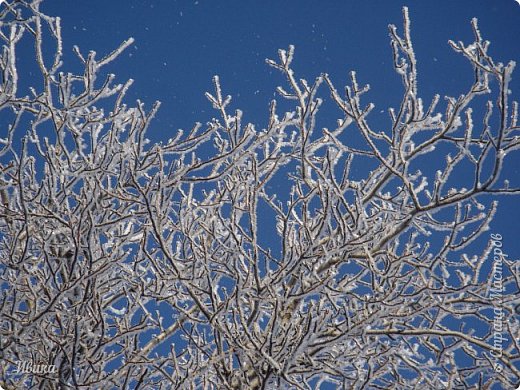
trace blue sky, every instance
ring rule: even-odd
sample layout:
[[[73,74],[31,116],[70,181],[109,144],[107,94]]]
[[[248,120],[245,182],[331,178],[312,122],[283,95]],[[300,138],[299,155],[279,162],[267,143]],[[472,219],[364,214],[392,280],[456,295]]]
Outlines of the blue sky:
[[[401,28],[401,6],[408,5],[412,21],[412,32],[420,68],[420,81],[425,98],[437,93],[460,93],[460,83],[471,78],[466,61],[452,51],[447,44],[448,39],[469,41],[472,37],[469,21],[478,16],[482,32],[492,43],[492,54],[503,61],[520,58],[520,46],[514,42],[520,34],[520,6],[512,0],[430,1],[300,1],[292,0],[276,1],[228,0],[152,1],[93,0],[86,2],[63,0],[43,2],[43,9],[48,13],[61,16],[66,53],[75,43],[84,50],[92,49],[103,55],[131,36],[136,39],[135,45],[109,69],[122,79],[134,78],[133,96],[151,104],[156,98],[163,103],[156,127],[152,128],[153,135],[168,128],[189,127],[195,120],[204,121],[210,108],[203,92],[211,88],[211,76],[219,74],[225,91],[233,95],[235,104],[241,107],[252,120],[266,120],[266,109],[274,89],[283,80],[264,63],[265,57],[275,57],[277,49],[293,44],[296,48],[296,71],[310,80],[321,72],[328,72],[338,84],[345,82],[348,70],[356,70],[361,81],[370,83],[373,88],[370,96],[382,110],[391,97],[388,92],[400,88],[400,79],[393,73],[387,27],[390,22]],[[458,66],[466,73],[450,72],[451,66]]]
[[[196,120],[204,123],[216,115],[204,95],[204,91],[212,91],[212,75],[219,74],[224,93],[233,95],[233,107],[244,111],[246,121],[254,122],[259,129],[266,125],[269,101],[274,97],[275,87],[284,83],[283,77],[265,64],[265,58],[276,58],[278,49],[293,44],[297,47],[294,66],[298,76],[311,80],[322,72],[328,72],[339,90],[346,83],[349,70],[357,70],[359,83],[370,83],[372,89],[365,97],[376,104],[370,120],[383,128],[389,124],[386,108],[399,104],[402,90],[400,78],[394,73],[387,24],[392,23],[402,28],[402,5],[408,5],[412,22],[412,37],[418,60],[420,94],[427,103],[435,94],[457,96],[468,88],[472,80],[471,68],[466,60],[450,49],[448,39],[472,42],[471,17],[477,17],[482,34],[491,42],[491,53],[497,61],[507,62],[512,59],[520,63],[520,22],[520,6],[514,0],[414,1],[329,1],[263,0],[217,1],[201,0],[179,1],[92,0],[87,2],[64,0],[53,0],[42,3],[45,13],[61,16],[66,57],[64,70],[76,69],[78,62],[72,55],[72,45],[78,45],[82,51],[95,50],[100,57],[112,50],[129,37],[135,37],[135,43],[105,71],[115,73],[121,82],[132,77],[135,81],[127,100],[140,99],[150,107],[155,100],[161,100],[162,106],[149,132],[152,141],[168,140],[178,128],[190,128]],[[498,215],[491,228],[504,236],[504,243],[513,257],[520,255],[520,245],[515,240],[520,213],[517,208],[518,202],[514,197],[502,197]],[[506,174],[512,179],[518,178],[519,157],[510,158]],[[519,101],[520,79],[516,73],[511,84],[514,99]],[[325,125],[336,120],[322,116]]]

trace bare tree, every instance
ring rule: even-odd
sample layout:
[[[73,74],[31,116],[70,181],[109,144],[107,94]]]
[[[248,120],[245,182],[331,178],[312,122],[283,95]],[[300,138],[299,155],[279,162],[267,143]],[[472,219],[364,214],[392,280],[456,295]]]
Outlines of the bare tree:
[[[520,192],[501,177],[506,156],[519,148],[517,102],[509,104],[509,84],[515,63],[497,64],[488,54],[489,43],[483,39],[473,19],[474,43],[449,43],[474,66],[474,83],[458,97],[435,98],[426,107],[418,94],[416,60],[410,36],[410,20],[404,7],[404,32],[389,26],[395,69],[404,85],[400,107],[390,110],[389,128],[376,131],[368,116],[375,105],[362,103],[362,95],[370,88],[359,83],[353,71],[344,93],[338,92],[328,74],[319,75],[312,83],[298,78],[292,70],[294,47],[278,51],[279,59],[266,61],[285,76],[288,85],[277,89],[288,108],[281,116],[275,100],[271,101],[268,125],[260,130],[243,121],[242,111],[230,109],[231,97],[223,95],[218,77],[214,78],[214,92],[206,94],[220,118],[178,134],[167,142],[153,145],[144,137],[159,104],[146,111],[142,102],[131,108],[123,102],[132,80],[117,85],[113,74],[103,75],[103,69],[133,42],[131,38],[104,58],[73,48],[84,69],[84,74],[63,73],[60,20],[39,11],[40,0],[10,0],[0,6],[1,71],[0,100],[0,240],[0,384],[7,388],[146,388],[309,389],[328,381],[340,388],[450,389],[518,385],[520,378],[519,321],[514,312],[520,281],[513,262],[500,249],[500,235],[485,236],[497,207],[496,196]],[[40,77],[28,97],[18,92],[19,78],[16,51],[22,40],[31,40]],[[324,91],[328,91],[339,112],[335,129],[320,128],[316,123]],[[276,192],[268,185],[284,174],[289,178],[289,193]],[[467,254],[477,239],[488,244],[478,255]],[[264,245],[266,235],[279,238],[279,247]],[[499,270],[502,293],[499,300],[493,294]],[[352,167],[369,166],[363,179]],[[32,361],[32,370],[20,370],[20,362]],[[498,311],[501,342],[496,343]],[[482,94],[488,101],[484,107],[477,106]],[[49,370],[34,370],[38,366],[53,367]],[[464,172],[465,183],[456,173]]]

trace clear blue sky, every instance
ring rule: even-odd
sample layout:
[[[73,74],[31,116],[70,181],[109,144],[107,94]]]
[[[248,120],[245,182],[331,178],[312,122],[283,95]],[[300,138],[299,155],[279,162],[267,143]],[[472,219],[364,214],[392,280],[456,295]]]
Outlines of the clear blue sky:
[[[211,87],[211,76],[219,74],[225,91],[233,95],[235,104],[241,107],[252,120],[265,120],[267,105],[275,87],[284,81],[263,63],[266,57],[275,57],[277,49],[293,44],[296,48],[296,69],[302,77],[312,79],[321,72],[328,72],[338,84],[345,82],[348,70],[357,70],[360,81],[372,84],[371,96],[382,110],[388,101],[396,100],[388,93],[400,90],[400,79],[393,73],[387,27],[390,22],[402,27],[401,6],[408,5],[412,21],[412,32],[419,61],[420,80],[425,99],[437,93],[458,94],[471,78],[470,72],[458,73],[468,69],[468,64],[448,47],[447,39],[470,41],[472,35],[469,23],[472,17],[477,16],[483,34],[492,44],[491,53],[505,62],[511,59],[520,60],[520,7],[514,0],[394,1],[226,0],[222,1],[200,0],[177,1],[173,0],[94,0],[86,1],[52,0],[43,2],[43,9],[50,14],[61,16],[66,52],[71,53],[72,44],[78,44],[83,50],[92,49],[103,55],[131,36],[137,40],[132,48],[109,69],[121,79],[134,78],[133,96],[151,104],[157,98],[163,105],[155,126],[151,130],[154,136],[168,128],[189,127],[196,120],[203,121],[209,117],[209,105],[203,93]],[[451,66],[457,66],[458,72],[450,72]],[[520,85],[515,78],[512,89]]]
[[[233,107],[244,111],[246,121],[254,122],[258,130],[266,125],[269,100],[273,99],[276,86],[285,83],[283,77],[265,64],[265,58],[276,58],[278,49],[294,43],[296,50],[294,66],[298,76],[311,80],[322,72],[328,72],[341,90],[351,70],[356,70],[359,83],[371,83],[371,92],[365,96],[365,104],[372,100],[377,106],[369,118],[373,125],[384,131],[389,124],[387,106],[398,106],[402,95],[402,84],[392,67],[392,55],[388,37],[388,23],[394,23],[402,32],[402,5],[408,5],[412,22],[412,37],[419,65],[419,92],[425,102],[429,102],[434,94],[457,96],[468,89],[473,78],[469,63],[448,46],[448,39],[472,42],[471,17],[477,17],[482,34],[491,42],[491,55],[498,61],[507,62],[512,59],[520,63],[520,6],[514,0],[412,1],[405,3],[394,1],[378,1],[229,0],[223,1],[195,0],[185,1],[153,0],[147,1],[95,0],[87,1],[54,0],[42,2],[45,13],[61,16],[66,57],[64,71],[80,71],[79,64],[72,54],[72,45],[78,45],[82,51],[95,50],[100,58],[129,37],[135,37],[135,43],[105,71],[115,73],[121,82],[132,77],[135,81],[127,100],[128,105],[141,98],[149,108],[156,99],[162,102],[161,108],[149,131],[149,137],[155,142],[168,140],[178,128],[190,128],[196,120],[205,123],[216,115],[204,95],[204,91],[212,91],[212,76],[220,75],[224,93],[233,95]],[[504,235],[504,246],[512,258],[520,257],[520,245],[517,241],[518,199],[514,197],[503,197],[491,231]],[[519,169],[520,157],[508,159],[507,176],[520,185]],[[514,75],[511,87],[514,99],[520,100],[520,76]],[[322,126],[332,126],[338,116],[327,117],[327,109],[322,109]],[[263,243],[275,246],[277,238],[273,236]],[[287,192],[281,183],[274,184],[282,192]],[[326,101],[324,107],[333,107],[332,102]],[[327,100],[328,94],[324,89],[323,97]],[[483,240],[478,247],[486,246]]]
[[[267,122],[267,108],[276,86],[284,83],[283,77],[265,64],[265,58],[276,58],[277,49],[296,45],[295,68],[299,76],[311,80],[322,72],[329,73],[339,89],[343,86],[350,70],[356,70],[360,83],[370,83],[372,88],[366,98],[376,103],[371,120],[382,126],[388,125],[386,107],[398,104],[402,91],[400,79],[393,70],[387,27],[390,22],[402,27],[402,5],[408,5],[412,21],[412,36],[419,63],[419,80],[420,94],[427,103],[434,94],[457,96],[467,89],[472,79],[472,73],[466,60],[451,50],[447,43],[448,39],[472,42],[470,19],[477,16],[483,37],[491,41],[491,54],[499,61],[507,62],[512,59],[520,63],[520,6],[514,0],[410,1],[404,3],[393,1],[228,0],[224,1],[197,0],[181,1],[160,0],[140,1],[133,0],[89,1],[51,0],[42,4],[45,13],[61,16],[67,63],[63,70],[73,69],[77,62],[72,55],[72,45],[77,44],[84,51],[91,49],[103,56],[129,37],[135,37],[135,44],[106,70],[118,75],[118,80],[136,79],[128,99],[141,99],[149,106],[157,99],[163,103],[148,135],[153,141],[166,140],[179,128],[190,128],[196,120],[204,123],[215,115],[203,93],[212,89],[211,77],[217,73],[222,81],[224,92],[233,96],[234,107],[243,109],[246,121],[256,123],[259,129]],[[520,214],[516,197],[502,198],[501,206],[492,230],[502,233],[511,256],[520,257],[520,245],[515,240]],[[514,99],[520,100],[520,69],[516,70],[511,87]],[[518,179],[520,158],[509,159],[508,176]]]

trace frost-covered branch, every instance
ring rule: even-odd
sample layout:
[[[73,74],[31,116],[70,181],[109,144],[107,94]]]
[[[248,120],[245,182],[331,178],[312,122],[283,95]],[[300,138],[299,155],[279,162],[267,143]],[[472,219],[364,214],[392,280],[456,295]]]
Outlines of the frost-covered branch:
[[[247,122],[243,112],[235,108],[217,76],[207,97],[217,116],[186,131],[180,130],[168,140],[154,145],[145,137],[160,104],[125,103],[132,80],[122,83],[103,71],[134,41],[130,39],[103,56],[73,48],[84,71],[78,74],[64,70],[60,19],[42,14],[39,0],[4,2],[0,7],[1,56],[0,115],[4,124],[0,132],[0,384],[6,388],[207,388],[222,389],[313,388],[327,382],[342,388],[446,388],[501,385],[511,387],[519,382],[518,264],[500,250],[500,236],[484,236],[498,208],[497,195],[517,195],[520,189],[504,177],[504,167],[519,147],[518,104],[510,101],[509,84],[515,63],[497,64],[488,54],[489,45],[473,20],[474,43],[449,42],[473,67],[475,79],[459,97],[446,97],[444,106],[438,94],[425,106],[417,81],[418,62],[412,45],[410,17],[404,8],[404,32],[390,25],[395,70],[403,83],[402,102],[390,114],[388,129],[378,129],[369,116],[375,105],[364,101],[368,89],[353,71],[343,94],[325,73],[308,82],[294,73],[295,47],[278,51],[278,60],[266,61],[284,77],[286,87],[277,87],[280,98],[271,102],[265,128]],[[17,64],[16,52],[24,37],[32,39],[41,88],[21,97],[17,83],[24,77]],[[339,111],[335,128],[322,128],[320,114],[328,94]],[[57,368],[51,372],[37,373],[16,371],[21,360]],[[503,340],[497,345],[493,313],[500,307]],[[502,293],[498,307],[493,275],[500,271]],[[477,240],[490,243],[477,251]],[[480,95],[489,101],[479,108]],[[366,167],[362,179],[357,168]]]

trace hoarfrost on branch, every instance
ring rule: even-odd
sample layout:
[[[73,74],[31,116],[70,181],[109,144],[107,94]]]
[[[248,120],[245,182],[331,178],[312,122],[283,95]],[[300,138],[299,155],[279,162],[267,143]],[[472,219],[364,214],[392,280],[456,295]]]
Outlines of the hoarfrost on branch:
[[[373,128],[370,115],[374,105],[363,100],[369,88],[351,71],[349,85],[341,93],[326,73],[309,82],[296,76],[292,68],[294,46],[278,51],[278,59],[266,61],[286,78],[285,86],[277,88],[282,100],[272,100],[265,129],[246,123],[242,112],[233,108],[215,76],[214,91],[205,94],[219,117],[173,136],[166,143],[150,144],[145,134],[160,104],[128,106],[124,101],[132,80],[117,85],[114,74],[103,75],[104,68],[133,42],[131,38],[105,57],[73,47],[85,71],[78,75],[63,70],[60,20],[39,11],[40,0],[4,2],[0,7],[1,70],[0,101],[0,204],[0,382],[4,387],[77,388],[317,388],[326,381],[342,388],[456,388],[480,381],[484,387],[498,382],[510,387],[520,380],[518,335],[519,324],[514,305],[520,282],[510,259],[503,258],[503,298],[503,334],[506,340],[500,349],[493,342],[493,301],[490,297],[492,242],[479,254],[471,253],[471,244],[484,237],[498,206],[489,197],[520,192],[502,176],[507,158],[519,148],[517,102],[509,102],[509,84],[515,63],[499,64],[488,55],[489,42],[483,39],[473,19],[474,43],[450,42],[451,47],[473,65],[474,83],[457,98],[447,96],[443,108],[439,94],[427,106],[419,96],[416,58],[410,36],[410,20],[404,8],[404,33],[390,25],[394,66],[404,86],[400,107],[389,109],[389,128]],[[22,39],[32,39],[41,80],[26,97],[18,92],[19,78],[16,51]],[[325,90],[340,111],[336,127],[329,129],[318,125]],[[37,375],[15,372],[18,360],[57,366],[59,372]],[[489,96],[481,124],[473,120],[478,95]],[[290,191],[276,194],[269,185],[288,174]],[[462,165],[468,182],[458,188],[455,173]],[[353,166],[372,166],[364,178],[353,174]],[[348,142],[356,131],[365,146]],[[280,246],[266,246],[266,237],[277,238]],[[426,158],[437,162],[430,173],[424,163]],[[41,47],[45,45],[55,44],[54,56]],[[278,105],[290,107],[283,114]]]

